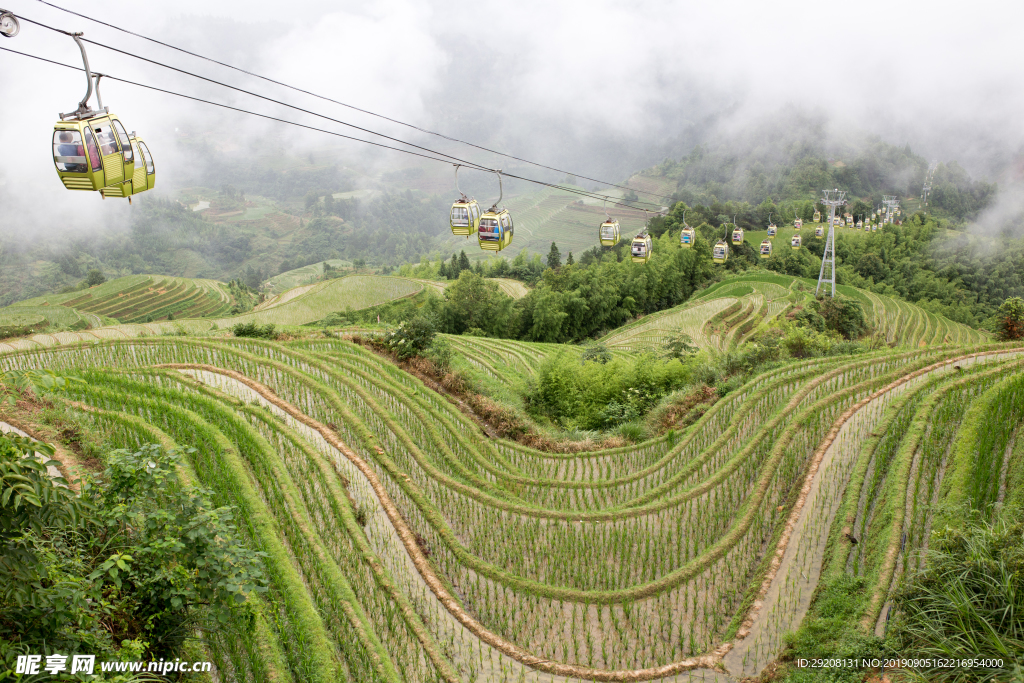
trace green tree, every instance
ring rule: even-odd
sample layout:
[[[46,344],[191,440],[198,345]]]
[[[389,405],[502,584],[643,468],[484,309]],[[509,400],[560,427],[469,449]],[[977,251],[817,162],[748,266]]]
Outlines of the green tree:
[[[999,308],[998,316],[998,335],[1001,340],[1016,340],[1024,337],[1024,300],[1020,297],[1012,297],[1005,300]]]
[[[842,296],[835,297],[823,297],[812,305],[823,319],[827,328],[839,333],[848,340],[855,340],[865,332],[867,326],[863,308],[856,300]]]
[[[464,250],[461,250],[459,256],[458,263],[459,273],[465,270],[470,270],[471,266],[470,262]]]
[[[508,335],[514,323],[514,301],[500,290],[497,283],[486,279],[469,270],[460,273],[459,278],[447,287],[444,292],[445,304],[440,313],[441,320],[440,326],[443,331],[455,334],[462,334],[467,330],[473,328],[481,329],[489,336],[500,337]]]
[[[566,261],[566,265],[574,265],[575,262],[574,257],[572,252],[570,251],[568,254]]]
[[[87,274],[86,284],[90,287],[102,284],[106,282],[106,279],[101,270],[97,269],[90,269]]]
[[[552,242],[547,258],[547,267],[553,269],[558,269],[561,265],[561,257],[560,252],[555,242]]]

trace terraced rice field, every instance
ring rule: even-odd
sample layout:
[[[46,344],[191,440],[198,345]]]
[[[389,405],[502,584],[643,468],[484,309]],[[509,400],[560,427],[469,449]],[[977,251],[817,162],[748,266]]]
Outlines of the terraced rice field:
[[[349,276],[319,283],[291,297],[287,293],[250,313],[226,318],[185,319],[159,322],[109,325],[84,331],[55,334],[40,333],[24,338],[0,341],[0,353],[18,350],[111,339],[127,339],[169,335],[189,335],[206,334],[229,328],[238,323],[255,322],[259,324],[300,325],[320,320],[333,311],[357,310],[381,304],[402,297],[413,296],[421,291],[424,285],[414,280],[382,276]]]
[[[748,273],[716,283],[680,306],[647,316],[614,331],[601,340],[611,348],[634,351],[661,348],[673,335],[688,334],[696,346],[725,350],[741,343],[762,323],[784,314],[792,306],[805,305],[813,298],[816,282],[772,273]],[[965,345],[982,343],[991,338],[988,334],[930,313],[912,304],[851,287],[839,286],[837,292],[860,301],[870,324],[881,333],[886,343],[895,348],[920,348],[934,345],[951,344]]]
[[[323,275],[323,262],[319,262],[287,271],[269,279],[270,292],[275,295],[280,295],[298,286],[313,284]],[[335,268],[352,267],[352,262],[336,259],[326,261],[329,265]]]
[[[424,284],[403,278],[371,275],[352,275],[320,282],[292,298],[270,307],[237,316],[214,321],[218,328],[227,328],[239,323],[255,322],[260,324],[301,325],[322,319],[332,312],[342,312],[348,309],[357,310],[374,306],[399,298],[413,296],[423,290]]]
[[[193,279],[151,275],[137,275],[120,278],[88,289],[66,294],[48,295],[17,303],[13,307],[61,306],[96,316],[97,323],[102,318],[111,318],[124,323],[163,319],[172,314],[180,318],[193,318],[217,316],[231,311],[231,299],[225,284],[211,280]]]
[[[83,329],[91,327],[97,327],[109,320],[91,313],[76,311],[75,309],[62,306],[13,306],[0,309],[0,328],[11,327],[51,327],[73,329]]]
[[[522,378],[536,373],[541,361],[549,354],[562,352],[568,349],[578,352],[578,348],[565,345],[452,335],[443,335],[458,353],[459,358],[489,376],[510,386],[515,385]]]
[[[967,499],[977,506],[1024,491],[1024,467],[1006,464],[1024,408],[1023,348],[1003,346],[935,347],[791,363],[754,378],[718,402],[688,429],[630,446],[588,453],[549,454],[485,436],[469,418],[414,377],[358,346],[339,340],[276,343],[244,340],[151,339],[109,341],[15,352],[0,356],[0,369],[48,368],[81,372],[88,382],[74,385],[65,399],[115,443],[130,447],[146,441],[187,446],[191,475],[236,509],[249,543],[264,552],[271,590],[253,599],[254,628],[208,633],[205,642],[222,680],[447,682],[728,681],[762,669],[781,649],[781,635],[801,620],[827,551],[830,569],[865,575],[876,595],[862,617],[873,629],[894,578],[911,563],[937,521],[924,501]],[[451,340],[499,373],[535,367],[545,348],[461,337]],[[850,526],[884,552],[859,557],[835,538]]]

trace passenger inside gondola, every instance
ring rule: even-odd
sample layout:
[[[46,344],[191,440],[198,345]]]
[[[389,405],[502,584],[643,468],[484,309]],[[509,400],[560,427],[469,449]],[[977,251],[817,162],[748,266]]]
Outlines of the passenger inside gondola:
[[[76,173],[84,173],[88,171],[85,148],[82,142],[80,133],[76,131],[63,131],[57,134],[57,141],[55,145],[55,159],[59,170]]]

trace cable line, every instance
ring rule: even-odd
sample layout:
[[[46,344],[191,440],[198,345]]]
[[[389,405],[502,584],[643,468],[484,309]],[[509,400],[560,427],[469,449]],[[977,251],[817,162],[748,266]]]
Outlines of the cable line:
[[[452,164],[449,160],[414,151],[359,138],[301,123],[224,104],[142,83],[104,74],[104,78],[182,98],[281,123],[350,140],[447,164]],[[501,171],[470,163],[468,167],[484,172],[499,173],[504,176],[590,198],[607,200],[610,204],[635,210],[643,210],[626,203],[618,202],[613,198]],[[78,71],[84,71],[83,67],[78,67],[35,55],[0,46],[0,50],[27,57],[51,64]]]
[[[220,61],[120,27],[43,0],[36,0],[42,4],[127,34],[168,48],[280,86],[372,116],[421,132],[531,165],[621,189],[629,190],[652,197],[674,201],[673,197],[646,191],[589,177],[495,150],[408,123],[321,95]]]
[[[466,167],[493,173],[497,171],[480,164],[412,143],[325,115],[272,98],[209,78],[95,41],[82,37],[79,33],[79,39],[85,42],[202,80],[292,109],[401,144],[406,145],[430,154],[443,157]],[[614,200],[614,198],[599,194],[521,177],[508,173],[503,173],[508,177],[534,182],[583,196],[604,200]],[[20,18],[49,30],[71,36],[76,35],[69,32],[19,15]],[[378,145],[386,148],[395,149],[385,145]],[[348,138],[356,141],[360,138]]]

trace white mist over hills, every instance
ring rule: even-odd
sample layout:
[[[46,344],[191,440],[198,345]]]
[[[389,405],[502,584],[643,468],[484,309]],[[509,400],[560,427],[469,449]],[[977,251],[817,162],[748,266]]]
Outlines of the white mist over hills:
[[[75,1],[73,10],[303,88],[426,128],[594,177],[618,180],[665,157],[680,157],[708,136],[740,138],[765,118],[825,119],[831,132],[864,131],[937,160],[958,159],[972,174],[1006,181],[1024,143],[1017,113],[1024,107],[1024,45],[1018,37],[1024,6],[986,1],[956,7],[872,1],[850,6],[797,2],[696,4],[664,0],[539,2],[388,0],[372,2],[221,2],[135,3]],[[85,91],[82,74],[0,51],[0,117],[8,129],[6,164],[0,172],[0,194],[7,208],[0,228],[8,237],[33,236],[40,226],[113,227],[124,224],[126,208],[88,194],[65,191],[57,181],[49,154],[49,137],[57,112],[71,110]],[[329,145],[344,163],[402,164],[402,157],[294,129],[115,82],[105,82],[104,102],[150,142],[159,166],[158,192],[172,191],[194,176],[194,161],[176,153],[174,129],[185,127],[225,136],[257,154],[270,138],[298,151]],[[31,0],[8,0],[8,10],[133,52],[391,135],[496,166],[503,160],[287,90],[92,23]],[[361,137],[371,136],[90,45],[94,70]],[[23,21],[21,35],[0,45],[78,66],[81,60],[71,39]]]

